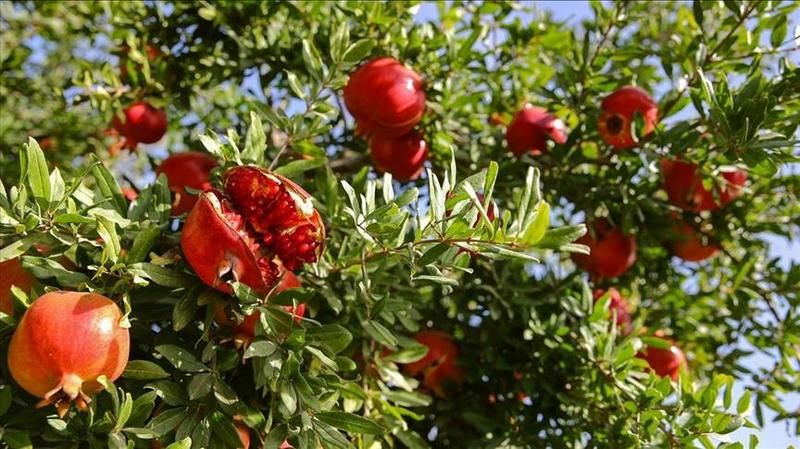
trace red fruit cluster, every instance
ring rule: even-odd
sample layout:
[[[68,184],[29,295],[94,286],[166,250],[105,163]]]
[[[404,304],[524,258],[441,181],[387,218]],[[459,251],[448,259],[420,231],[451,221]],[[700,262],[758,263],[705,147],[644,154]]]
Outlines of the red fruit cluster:
[[[247,347],[255,337],[256,324],[260,321],[261,312],[258,310],[247,316],[238,324],[233,321],[227,314],[225,304],[218,304],[215,311],[214,318],[215,322],[221,326],[228,327],[233,327],[234,340],[239,347]],[[286,272],[283,276],[280,282],[275,288],[275,292],[279,293],[288,289],[301,287],[301,283],[298,277],[292,272]],[[296,306],[283,306],[284,310],[293,316],[295,322],[299,324],[306,313],[306,305],[301,303]]]
[[[719,195],[718,201],[714,198],[714,194],[703,186],[703,178],[696,164],[679,160],[661,159],[661,169],[663,177],[663,186],[668,195],[670,203],[691,212],[714,211],[728,204],[741,194],[747,179],[747,172],[739,169],[727,169],[721,171],[721,180],[716,189]]]
[[[639,131],[643,134],[639,138],[648,135],[654,130],[658,117],[658,106],[645,90],[632,86],[625,86],[618,89],[603,100],[601,104],[601,114],[597,122],[598,132],[603,140],[617,150],[627,149],[637,145],[637,139],[634,139],[633,130],[633,125],[636,114],[641,114],[645,129]]]
[[[428,154],[428,146],[424,139],[412,129],[420,122],[424,113],[426,99],[422,80],[418,74],[393,58],[383,57],[371,60],[359,67],[351,76],[343,91],[345,104],[357,123],[356,133],[369,139],[370,152],[377,170],[392,174],[399,181],[409,181],[419,178]]]
[[[64,415],[73,401],[84,410],[90,400],[88,395],[101,390],[103,386],[95,380],[103,374],[112,382],[121,375],[128,361],[130,340],[128,329],[121,326],[122,312],[113,301],[99,294],[62,291],[46,293],[34,302],[23,316],[11,340],[8,355],[8,366],[12,376],[21,387],[31,394],[44,400],[38,405],[55,404],[60,415]]]
[[[547,139],[552,140],[559,144],[564,144],[567,139],[567,132],[563,122],[545,109],[526,104],[515,116],[507,128],[506,139],[509,149],[515,156],[520,156],[527,152],[536,157],[547,151]]]
[[[218,164],[215,158],[206,153],[189,151],[172,155],[163,161],[156,170],[157,175],[163,173],[167,178],[169,189],[173,192],[172,215],[179,215],[189,212],[197,202],[198,196],[186,191],[186,187],[205,192],[211,190],[210,176],[211,172]]]
[[[418,333],[414,337],[418,342],[428,347],[428,351],[425,357],[415,362],[407,364],[403,367],[404,372],[411,377],[421,377],[422,385],[441,397],[445,397],[445,388],[448,383],[459,384],[463,382],[464,375],[462,370],[458,365],[459,348],[450,336],[444,332],[432,330],[427,330]]]
[[[22,267],[21,262],[19,258],[15,258],[0,263],[0,312],[13,316],[13,303],[11,287],[15,286],[28,294],[36,280],[31,274]]]
[[[211,191],[203,193],[189,215],[182,231],[181,244],[185,258],[203,282],[225,293],[232,292],[226,280],[236,280],[261,293],[265,293],[277,284],[284,272],[297,270],[305,263],[312,263],[317,261],[323,249],[325,237],[325,229],[308,193],[290,180],[261,168],[252,166],[239,166],[229,169],[223,176],[224,191]]]
[[[121,146],[134,150],[139,143],[150,144],[157,142],[164,136],[167,130],[167,116],[164,110],[155,108],[149,103],[142,101],[137,101],[126,108],[123,114],[125,119],[121,119],[115,115],[112,123],[114,128],[124,139]]]
[[[581,237],[575,242],[588,246],[591,252],[587,255],[575,253],[571,256],[576,265],[597,277],[604,278],[614,278],[623,274],[633,265],[636,260],[637,243],[634,237],[625,235],[620,229],[612,227],[608,220],[603,217],[594,221],[592,225],[592,231]]]

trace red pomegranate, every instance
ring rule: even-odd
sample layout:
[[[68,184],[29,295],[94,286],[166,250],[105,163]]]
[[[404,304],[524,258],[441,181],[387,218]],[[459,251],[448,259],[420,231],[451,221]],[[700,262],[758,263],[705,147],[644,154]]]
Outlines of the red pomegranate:
[[[612,317],[615,312],[616,316],[616,323],[622,334],[626,335],[630,332],[631,322],[632,321],[631,316],[626,299],[621,294],[617,289],[612,287],[606,290],[598,289],[594,291],[593,297],[595,302],[596,302],[608,292],[610,297],[609,308],[609,313]]]
[[[407,133],[421,120],[424,112],[426,98],[423,88],[423,83],[419,75],[395,59],[383,57],[374,59],[360,66],[351,76],[343,92],[346,106],[358,123],[357,133],[368,136],[378,134],[388,137],[398,137]]]
[[[370,153],[377,170],[390,173],[398,181],[405,182],[417,179],[422,173],[428,153],[427,143],[415,130],[399,137],[388,137],[380,134],[373,136],[370,142]]]
[[[255,166],[240,166],[229,169],[223,176],[224,191],[211,191],[201,194],[197,203],[188,216],[181,235],[181,245],[186,260],[204,283],[226,293],[232,291],[226,281],[230,279],[238,280],[259,293],[265,293],[277,284],[285,270],[295,271],[305,263],[316,262],[324,249],[325,231],[321,217],[314,207],[309,194],[296,184],[286,178]]]
[[[0,263],[0,301],[0,312],[13,316],[14,312],[11,288],[14,285],[27,293],[29,293],[36,280],[30,273],[23,268],[19,258],[14,258]]]
[[[672,230],[673,237],[669,242],[669,247],[676,256],[686,261],[693,262],[697,262],[705,260],[714,256],[720,247],[709,241],[709,237],[699,232],[693,227],[684,221],[676,220],[673,225]]]
[[[604,217],[593,221],[593,236],[590,232],[578,239],[576,243],[587,245],[590,249],[590,255],[573,253],[571,257],[578,266],[593,275],[602,278],[614,278],[623,274],[633,265],[636,260],[637,243],[634,237],[625,235],[620,229],[614,228]]]
[[[662,337],[660,331],[655,334],[663,340],[668,341],[670,345],[669,349],[653,347],[646,347],[643,352],[638,353],[637,357],[641,358],[647,361],[651,369],[658,375],[663,377],[667,376],[674,380],[678,379],[680,371],[686,366],[686,358],[682,350],[676,346],[673,342],[666,338]]]
[[[129,106],[124,112],[124,121],[115,115],[113,121],[113,126],[125,139],[125,146],[129,148],[135,148],[138,143],[151,144],[159,141],[165,134],[167,130],[167,116],[165,111],[154,107],[147,102],[139,101]]]
[[[638,137],[646,136],[652,132],[658,119],[658,108],[656,104],[646,91],[640,88],[631,86],[623,86],[605,98],[600,105],[602,111],[598,120],[598,131],[602,139],[617,150],[627,149],[636,146],[637,142],[633,139],[632,128],[635,113],[641,114],[645,129],[636,131],[642,134]]]
[[[441,397],[445,396],[444,386],[448,383],[459,384],[463,382],[463,371],[458,365],[459,350],[456,344],[450,336],[444,332],[432,330],[428,330],[417,333],[414,337],[418,342],[428,347],[428,351],[425,357],[415,362],[407,364],[402,368],[408,376],[414,377],[422,376],[422,385]]]
[[[257,309],[250,315],[246,316],[240,323],[236,324],[228,315],[226,311],[226,305],[220,303],[216,308],[214,316],[214,320],[221,326],[234,327],[234,340],[239,346],[246,347],[251,343],[255,336],[256,325],[260,320],[261,312]],[[286,272],[283,276],[279,284],[275,287],[275,292],[279,293],[288,289],[301,287],[301,283],[298,277],[292,272]],[[305,315],[306,308],[305,304],[300,303],[295,307],[288,305],[283,307],[285,311],[294,317],[294,321],[299,324]]]
[[[164,173],[167,178],[169,187],[173,194],[172,215],[179,215],[189,212],[197,201],[197,195],[188,193],[185,188],[188,187],[196,190],[207,191],[211,190],[210,176],[211,172],[218,164],[215,158],[206,153],[189,151],[172,155],[163,161],[156,170],[157,174]]]
[[[550,139],[559,144],[564,144],[567,140],[567,132],[563,122],[545,109],[527,104],[515,116],[507,128],[506,139],[510,151],[516,156],[520,156],[529,151],[533,156],[537,156],[547,151],[546,141]]]
[[[90,401],[89,395],[104,388],[95,380],[103,374],[112,382],[121,375],[128,361],[130,337],[128,329],[121,327],[122,312],[114,302],[99,294],[80,292],[57,291],[45,294],[35,301],[23,316],[11,340],[8,356],[8,366],[12,376],[21,387],[31,394],[44,400],[39,405],[55,404],[60,415],[64,416],[73,400],[83,410]]]
[[[721,180],[715,188],[719,195],[718,201],[714,198],[714,194],[703,186],[703,178],[696,164],[679,160],[662,159],[660,163],[663,177],[663,186],[667,193],[670,202],[686,210],[695,212],[706,211],[712,211],[724,206],[731,202],[740,195],[747,180],[747,172],[741,169],[727,168],[721,170]]]

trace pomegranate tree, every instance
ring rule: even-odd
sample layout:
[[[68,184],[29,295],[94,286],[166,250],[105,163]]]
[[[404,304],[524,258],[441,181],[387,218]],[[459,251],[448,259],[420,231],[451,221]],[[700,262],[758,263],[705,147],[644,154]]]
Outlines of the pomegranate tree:
[[[121,375],[128,361],[130,339],[128,329],[122,326],[122,312],[114,302],[100,294],[65,291],[49,292],[36,300],[23,316],[11,339],[8,355],[8,367],[15,381],[29,393],[42,399],[40,406],[54,403],[60,416],[65,415],[73,401],[79,408],[85,409],[90,401],[89,395],[103,389],[97,378],[103,374],[112,382]]]
[[[202,191],[211,190],[210,173],[218,165],[216,159],[206,153],[188,151],[172,155],[163,161],[156,170],[157,174],[165,173],[169,187],[173,194],[172,215],[179,215],[189,212],[197,201],[197,195],[187,192],[186,187]]]
[[[285,270],[295,271],[305,263],[312,263],[318,260],[324,248],[325,232],[321,217],[314,207],[307,192],[287,178],[254,166],[237,166],[226,171],[223,177],[223,189],[203,193],[189,215],[182,231],[181,246],[186,260],[204,283],[226,293],[232,292],[227,280],[236,280],[259,292],[266,292],[278,283]]]

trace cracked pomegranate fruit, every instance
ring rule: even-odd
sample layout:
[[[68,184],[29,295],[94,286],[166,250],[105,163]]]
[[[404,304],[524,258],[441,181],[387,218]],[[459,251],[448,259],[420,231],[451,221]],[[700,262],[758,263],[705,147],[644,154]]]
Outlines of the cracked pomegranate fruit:
[[[157,174],[164,173],[167,178],[169,187],[173,194],[172,215],[179,215],[189,212],[197,201],[197,196],[186,191],[186,187],[202,191],[211,191],[210,175],[212,170],[218,165],[215,158],[206,153],[189,151],[172,155],[163,161],[156,170]]]
[[[663,186],[667,193],[671,203],[684,209],[695,212],[716,210],[728,204],[740,195],[747,180],[747,172],[741,169],[731,168],[721,169],[721,180],[716,185],[714,190],[718,193],[718,200],[714,194],[703,186],[703,178],[696,164],[679,160],[662,159],[660,163],[663,177]]]
[[[89,395],[104,388],[95,380],[103,374],[112,382],[121,375],[128,361],[130,339],[128,329],[121,326],[122,312],[113,301],[99,294],[80,292],[57,291],[48,293],[35,300],[23,316],[11,340],[8,355],[8,366],[13,378],[24,389],[31,394],[42,399],[38,406],[54,404],[61,417],[67,412],[72,401],[81,409],[85,409],[90,401]]]
[[[593,232],[587,233],[575,242],[586,245],[590,248],[590,255],[574,253],[571,256],[576,265],[593,275],[602,278],[615,278],[626,272],[636,261],[637,244],[634,237],[625,235],[620,229],[615,228],[603,217],[592,222]]]
[[[277,284],[284,272],[297,270],[305,263],[315,263],[323,252],[325,232],[321,217],[313,206],[310,195],[295,183],[281,176],[255,166],[239,166],[229,169],[223,176],[223,190],[202,193],[188,216],[181,234],[181,245],[186,260],[204,283],[226,293],[233,291],[227,281],[234,280],[241,282],[257,292],[266,293]]]
[[[11,287],[15,286],[28,294],[36,281],[35,277],[23,268],[19,258],[15,258],[0,263],[0,312],[13,316],[14,312],[13,307],[13,301]]]
[[[390,173],[398,181],[405,182],[417,179],[422,173],[428,153],[427,142],[415,130],[399,137],[389,137],[382,135],[374,135],[370,141],[370,153],[377,170]]]
[[[670,340],[661,336],[662,332],[657,332],[656,337],[669,342],[669,348],[646,347],[643,352],[638,353],[637,357],[641,358],[647,361],[651,369],[658,375],[664,377],[669,377],[673,380],[677,380],[681,371],[686,365],[686,358],[682,350],[679,348]]]
[[[635,114],[641,114],[645,129],[637,130],[640,138],[653,132],[658,118],[658,106],[645,90],[632,86],[625,86],[618,89],[603,100],[601,104],[601,112],[597,125],[600,136],[606,143],[618,150],[627,149],[637,145],[632,132],[632,128]]]
[[[147,102],[139,101],[129,106],[124,112],[124,121],[115,115],[113,121],[113,127],[125,138],[123,146],[127,148],[134,149],[138,143],[151,144],[157,142],[165,135],[167,128],[167,116],[165,111],[154,107]]]
[[[426,97],[423,88],[423,82],[418,74],[393,58],[384,57],[374,59],[360,66],[350,77],[343,91],[345,104],[348,110],[357,122],[357,134],[367,136],[378,134],[388,137],[398,137],[407,133],[420,121],[424,113]]]
[[[567,140],[567,132],[563,122],[545,109],[527,104],[516,114],[507,128],[506,139],[510,151],[516,156],[520,156],[529,151],[533,156],[537,156],[547,151],[546,141],[550,139],[559,144],[564,144]]]
[[[711,242],[708,236],[698,231],[691,225],[681,220],[676,220],[673,225],[672,230],[672,236],[669,242],[669,247],[676,256],[686,261],[693,262],[697,262],[705,260],[714,256],[720,248],[717,245]]]
[[[225,304],[221,303],[216,306],[214,319],[220,326],[233,327],[234,341],[239,347],[247,347],[251,343],[255,336],[256,325],[260,320],[261,312],[257,309],[251,314],[245,317],[240,323],[236,324],[228,315]],[[275,288],[275,292],[279,293],[291,288],[297,288],[301,287],[301,283],[298,277],[293,273],[287,271],[283,276],[280,282]],[[295,322],[299,324],[305,315],[306,307],[302,302],[295,307],[290,305],[283,306],[284,310],[293,316]]]
[[[609,315],[612,316],[616,313],[616,323],[622,334],[626,335],[630,333],[631,321],[631,316],[626,299],[621,294],[617,289],[612,287],[606,290],[598,289],[594,291],[593,296],[594,301],[596,302],[608,292],[610,298],[609,305]]]
[[[459,352],[457,345],[449,335],[441,331],[427,330],[417,333],[414,337],[418,342],[428,347],[428,353],[421,360],[404,365],[403,370],[410,377],[421,377],[421,384],[441,397],[445,397],[445,386],[449,383],[459,384],[463,382],[463,372],[457,363]]]

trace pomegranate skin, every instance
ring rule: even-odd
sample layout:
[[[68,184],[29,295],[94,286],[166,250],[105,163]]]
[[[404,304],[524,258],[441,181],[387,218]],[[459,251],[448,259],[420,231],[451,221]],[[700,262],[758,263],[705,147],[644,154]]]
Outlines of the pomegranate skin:
[[[217,160],[207,153],[189,151],[172,155],[163,161],[156,170],[157,174],[164,173],[168,181],[169,189],[173,192],[172,215],[176,216],[189,212],[197,202],[198,196],[187,192],[184,188],[188,187],[196,190],[207,191],[211,190],[210,175],[212,170],[218,166]]]
[[[747,172],[740,169],[725,170],[721,172],[721,183],[717,185],[719,196],[718,200],[714,198],[714,194],[703,186],[703,178],[698,169],[697,165],[689,162],[678,160],[665,159],[660,161],[663,178],[663,185],[671,203],[686,210],[696,212],[717,210],[731,202],[741,194],[747,179]]]
[[[719,249],[718,245],[703,242],[703,235],[698,233],[690,224],[682,221],[676,221],[672,227],[673,238],[669,243],[669,247],[676,256],[688,262],[699,262],[713,257]]]
[[[427,330],[417,333],[414,337],[418,342],[428,347],[428,352],[425,357],[415,362],[404,365],[403,370],[408,376],[415,377],[422,376],[422,385],[441,397],[446,397],[444,388],[447,383],[459,384],[463,382],[464,373],[457,363],[459,352],[457,345],[449,335],[443,332],[434,330]]]
[[[224,175],[224,191],[213,191],[202,193],[188,216],[180,238],[185,259],[204,283],[225,293],[231,293],[231,288],[225,279],[232,278],[243,283],[259,293],[265,293],[278,283],[284,271],[298,269],[305,263],[316,262],[324,249],[325,231],[321,218],[311,202],[310,195],[290,180],[260,168],[251,166],[240,166],[228,170]]]
[[[593,223],[594,235],[586,234],[575,242],[586,245],[590,248],[590,255],[572,253],[571,258],[579,267],[600,278],[615,278],[626,272],[636,261],[637,242],[633,236],[626,236],[620,229],[612,228],[609,222],[602,217]]]
[[[651,369],[658,375],[662,377],[669,377],[673,380],[677,380],[681,371],[686,365],[687,361],[684,352],[667,338],[658,337],[670,343],[669,349],[651,347],[647,347],[644,351],[637,354],[637,357],[641,358],[647,361]]]
[[[37,279],[22,267],[20,258],[14,258],[0,263],[0,273],[3,273],[0,277],[0,312],[13,316],[14,312],[13,307],[13,300],[11,291],[11,287],[15,286],[28,293]]]
[[[371,139],[369,148],[375,167],[378,171],[390,173],[397,181],[406,182],[418,179],[422,172],[428,155],[428,149],[427,142],[416,131],[412,131],[398,138],[387,137],[382,135],[376,135]]]
[[[610,299],[609,306],[609,316],[613,316],[613,313],[616,312],[616,323],[618,327],[624,335],[629,334],[632,320],[628,305],[626,300],[616,288],[611,287],[608,290],[598,289],[594,291],[593,296],[594,301],[596,302],[608,291]]]
[[[358,123],[356,134],[368,136],[379,134],[388,137],[398,137],[409,132],[421,119],[424,113],[426,97],[423,88],[423,82],[418,74],[393,58],[384,57],[371,60],[361,66],[352,74],[343,90],[344,100],[348,110]]]
[[[87,396],[104,388],[95,380],[103,374],[112,382],[122,374],[129,357],[130,338],[128,329],[121,327],[122,312],[113,301],[99,294],[80,292],[59,291],[48,293],[38,298],[24,314],[11,340],[8,356],[8,366],[13,378],[21,387],[34,396],[44,399],[39,405],[55,404],[61,416],[65,414],[72,400],[82,409],[91,401]]]
[[[507,128],[506,139],[509,149],[515,156],[520,156],[529,151],[533,156],[537,156],[547,151],[546,141],[550,139],[559,144],[564,144],[567,140],[567,132],[563,122],[545,109],[527,104],[516,114]]]
[[[644,130],[636,130],[642,133],[641,137],[648,135],[653,132],[658,118],[658,109],[657,105],[646,91],[640,88],[632,86],[625,86],[618,89],[603,100],[601,104],[601,113],[597,124],[598,132],[603,140],[617,150],[629,149],[637,145],[631,132],[632,121],[637,112],[643,116]]]
[[[150,144],[157,142],[164,136],[167,130],[167,116],[165,111],[154,107],[148,103],[143,101],[139,101],[130,105],[124,112],[125,121],[121,121],[116,115],[113,120],[113,126],[126,140],[126,146],[133,148],[139,143]]]

